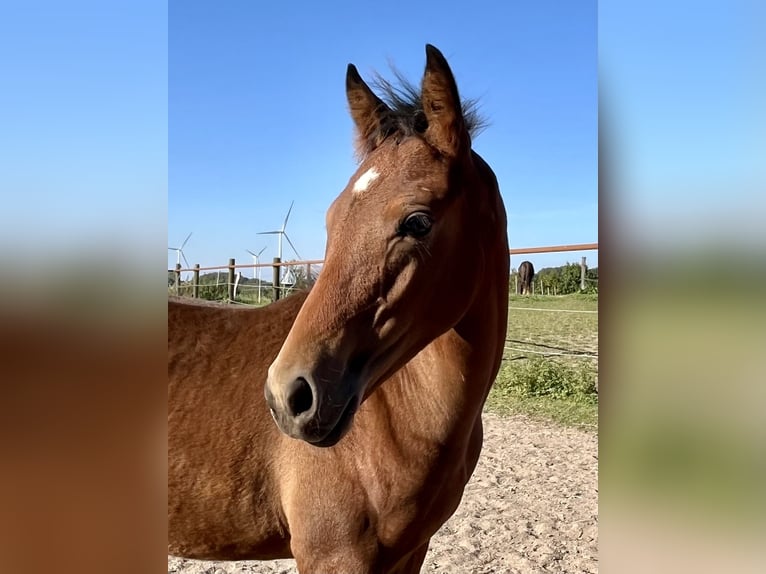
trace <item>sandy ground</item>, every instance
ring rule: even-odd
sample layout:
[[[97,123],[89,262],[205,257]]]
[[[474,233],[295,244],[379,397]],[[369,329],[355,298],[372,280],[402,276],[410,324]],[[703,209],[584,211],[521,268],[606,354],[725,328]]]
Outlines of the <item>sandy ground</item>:
[[[543,423],[519,416],[509,417],[484,414],[485,438],[481,457],[457,511],[432,539],[421,573],[487,574],[492,573],[522,574],[547,572],[587,574],[598,572],[597,544],[598,528],[597,437],[595,433],[560,427],[552,423]],[[290,559],[267,562],[203,562],[168,557],[168,573],[190,574],[294,574],[298,571]]]

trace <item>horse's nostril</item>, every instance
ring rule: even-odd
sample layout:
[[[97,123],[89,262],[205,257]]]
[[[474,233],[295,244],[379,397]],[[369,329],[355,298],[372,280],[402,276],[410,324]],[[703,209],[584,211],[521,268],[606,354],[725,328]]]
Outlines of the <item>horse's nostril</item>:
[[[311,409],[313,402],[313,392],[308,382],[304,378],[300,377],[292,382],[287,392],[287,405],[291,415],[295,417]]]

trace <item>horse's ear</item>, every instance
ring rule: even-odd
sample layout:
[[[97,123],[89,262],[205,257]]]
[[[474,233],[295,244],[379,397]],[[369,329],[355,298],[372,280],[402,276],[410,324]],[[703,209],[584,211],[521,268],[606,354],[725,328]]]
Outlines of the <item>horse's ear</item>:
[[[448,157],[454,158],[470,149],[471,144],[469,135],[466,129],[456,82],[447,62],[441,52],[432,45],[426,44],[427,63],[422,83],[422,93],[421,98],[424,112],[428,123],[428,127],[425,133],[426,140],[435,148]]]
[[[357,152],[361,157],[370,152],[378,146],[383,138],[380,127],[389,110],[388,106],[383,101],[377,97],[363,80],[353,64],[348,64],[346,80],[346,91],[351,115],[356,128],[356,144]]]

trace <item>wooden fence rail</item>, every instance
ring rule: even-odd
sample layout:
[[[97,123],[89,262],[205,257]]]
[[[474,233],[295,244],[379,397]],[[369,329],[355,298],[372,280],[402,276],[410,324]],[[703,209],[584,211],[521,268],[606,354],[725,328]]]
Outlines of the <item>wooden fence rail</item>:
[[[224,266],[217,266],[201,267],[196,263],[193,268],[182,268],[180,264],[176,265],[174,269],[167,271],[174,274],[174,285],[176,294],[179,293],[182,272],[193,272],[192,294],[194,298],[198,298],[200,284],[199,280],[201,271],[219,271],[226,270],[228,274],[228,298],[233,301],[235,297],[235,270],[245,268],[254,270],[258,268],[272,267],[273,271],[272,286],[274,290],[274,300],[279,299],[282,295],[284,288],[281,282],[281,267],[286,266],[290,267],[305,265],[309,278],[311,265],[322,265],[325,260],[282,261],[276,256],[271,263],[247,264],[237,264],[234,258],[229,258],[229,264]],[[564,252],[598,250],[598,243],[577,244],[537,247],[513,248],[509,250],[509,256],[531,254]],[[581,270],[581,289],[585,289],[585,282],[586,258],[582,257]]]

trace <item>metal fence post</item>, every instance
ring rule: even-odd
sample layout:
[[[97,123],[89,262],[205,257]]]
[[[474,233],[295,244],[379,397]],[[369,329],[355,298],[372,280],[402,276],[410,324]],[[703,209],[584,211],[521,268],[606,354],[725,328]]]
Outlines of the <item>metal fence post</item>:
[[[200,264],[195,264],[193,278],[193,298],[199,298],[199,286],[200,268]]]

